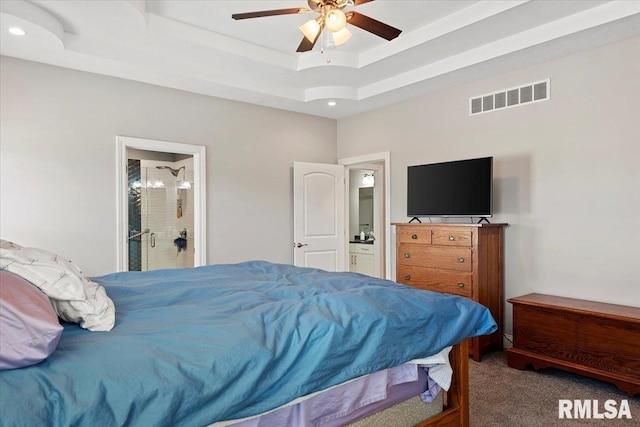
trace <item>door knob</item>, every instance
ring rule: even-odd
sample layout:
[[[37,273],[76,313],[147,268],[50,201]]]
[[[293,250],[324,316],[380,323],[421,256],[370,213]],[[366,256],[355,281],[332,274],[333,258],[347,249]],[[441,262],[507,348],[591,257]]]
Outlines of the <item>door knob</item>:
[[[298,244],[294,244],[295,247],[300,248],[304,246],[308,246],[308,244],[296,243]]]

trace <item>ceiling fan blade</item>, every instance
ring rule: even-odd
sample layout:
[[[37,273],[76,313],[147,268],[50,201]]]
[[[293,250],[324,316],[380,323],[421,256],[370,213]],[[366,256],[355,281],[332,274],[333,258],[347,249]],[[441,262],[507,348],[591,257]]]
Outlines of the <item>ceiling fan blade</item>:
[[[237,20],[262,17],[271,16],[293,14],[299,14],[313,12],[309,9],[305,8],[287,8],[289,9],[284,9],[268,10],[251,12],[241,13],[232,14],[232,18]]]
[[[351,24],[387,40],[392,40],[397,37],[403,31],[379,21],[357,12],[352,11],[347,13],[347,22]]]
[[[318,31],[313,40],[312,42],[305,37],[304,36],[299,46],[296,51],[297,52],[306,52],[312,50],[324,28],[324,24],[323,22],[320,26]]]
[[[354,6],[357,6],[366,3],[374,1],[375,0],[353,0]]]

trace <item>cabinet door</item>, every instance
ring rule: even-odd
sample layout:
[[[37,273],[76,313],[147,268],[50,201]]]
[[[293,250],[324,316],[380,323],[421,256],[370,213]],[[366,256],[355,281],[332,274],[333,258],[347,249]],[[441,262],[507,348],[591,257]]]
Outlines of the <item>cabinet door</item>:
[[[374,272],[374,263],[372,254],[353,254],[354,260],[354,265],[351,266],[351,271],[368,275],[373,276]]]

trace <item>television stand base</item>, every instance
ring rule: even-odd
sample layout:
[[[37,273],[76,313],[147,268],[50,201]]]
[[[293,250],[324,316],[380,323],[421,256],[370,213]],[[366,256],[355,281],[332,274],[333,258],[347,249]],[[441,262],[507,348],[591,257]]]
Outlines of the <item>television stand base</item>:
[[[414,217],[408,222],[411,223],[414,221],[417,221],[418,223],[422,223],[420,219],[418,217]]]
[[[485,223],[490,224],[490,222],[486,217],[482,217],[477,223],[477,224],[481,224],[483,222],[487,222]]]

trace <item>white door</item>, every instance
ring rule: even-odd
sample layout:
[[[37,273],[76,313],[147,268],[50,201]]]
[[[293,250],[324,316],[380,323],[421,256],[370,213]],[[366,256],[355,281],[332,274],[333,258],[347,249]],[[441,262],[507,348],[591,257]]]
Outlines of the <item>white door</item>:
[[[304,267],[311,267],[331,271],[345,271],[345,225],[344,174],[345,167],[341,165],[294,162],[294,265]]]

